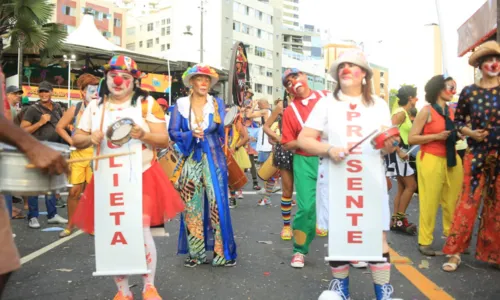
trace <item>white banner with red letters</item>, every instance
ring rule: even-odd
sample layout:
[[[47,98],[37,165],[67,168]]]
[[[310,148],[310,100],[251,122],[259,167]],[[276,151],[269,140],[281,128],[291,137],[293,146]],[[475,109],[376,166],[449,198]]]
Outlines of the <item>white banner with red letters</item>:
[[[101,155],[134,151],[132,155],[112,158],[99,161],[97,170],[94,170],[95,196],[95,247],[96,269],[93,276],[139,274],[144,274],[148,273],[145,255],[142,212],[142,145],[140,141],[132,140],[121,148],[102,147]]]
[[[381,160],[380,151],[374,150],[369,140],[356,148],[346,158],[343,162],[337,163],[329,160],[329,222],[328,255],[324,260],[331,261],[384,261],[382,254],[382,230],[383,226],[382,198],[388,194],[384,191],[385,179]],[[376,129],[377,125],[372,119],[371,113],[362,105],[355,105],[339,101],[333,101],[328,108],[329,120],[336,120],[329,123],[328,138],[331,145],[350,148]]]

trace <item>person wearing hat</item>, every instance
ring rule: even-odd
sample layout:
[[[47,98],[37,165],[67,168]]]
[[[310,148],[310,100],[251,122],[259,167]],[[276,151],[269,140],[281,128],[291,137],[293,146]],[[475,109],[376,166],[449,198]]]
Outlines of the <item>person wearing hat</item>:
[[[73,145],[73,140],[70,134],[67,130],[68,127],[72,128],[71,133],[73,135],[85,109],[91,101],[97,101],[99,98],[98,92],[99,78],[89,73],[80,75],[77,81],[77,86],[79,87],[82,100],[76,106],[72,106],[66,111],[61,119],[56,126],[56,131],[69,145]],[[84,161],[71,164],[71,174],[69,181],[72,186],[67,200],[68,206],[68,214],[69,222],[65,229],[59,233],[59,237],[63,238],[72,234],[73,230],[72,217],[77,207],[80,196],[84,189],[85,184],[89,183],[92,177],[92,170],[90,161]],[[88,158],[93,156],[93,146],[88,148],[79,150],[71,151],[70,159],[75,159]]]
[[[381,154],[386,154],[394,152],[399,142],[399,138],[390,138],[385,140],[383,149],[379,150],[374,149],[370,143],[365,143],[357,147],[354,152],[349,152],[348,147],[357,143],[363,137],[376,130],[392,127],[389,108],[385,100],[373,95],[371,78],[373,73],[363,52],[359,50],[347,50],[338,57],[329,70],[330,75],[339,83],[334,90],[333,97],[323,98],[315,106],[298,138],[298,146],[304,151],[313,155],[320,155],[328,164],[329,174],[344,174],[346,168],[363,167],[370,169],[371,175],[363,177],[363,186],[371,186],[371,192],[363,194],[364,202],[381,203],[382,207],[382,240],[383,250],[381,254],[387,262],[369,262],[377,300],[390,299],[393,289],[389,282],[391,269],[388,244],[386,238],[386,233],[389,229],[390,213],[384,166],[381,161]],[[349,284],[349,261],[329,261],[333,279],[330,285],[331,290],[323,292],[320,299],[350,299]],[[338,189],[337,185],[346,183],[346,178],[336,178],[334,183],[331,178],[328,182],[329,195],[335,196],[328,200],[331,209],[333,203],[346,203],[345,193],[334,193],[332,189]],[[346,217],[343,211],[339,213],[339,222]],[[356,160],[362,152],[363,160]],[[350,155],[354,156],[348,160],[348,166],[345,161]],[[329,235],[337,233],[330,230]],[[340,235],[337,239],[346,239]],[[357,129],[352,128],[361,128],[362,133]]]
[[[291,266],[295,268],[300,268],[304,267],[304,257],[309,251],[309,247],[316,234],[316,188],[319,160],[317,155],[313,155],[305,151],[298,144],[297,139],[304,126],[305,122],[310,118],[310,114],[320,99],[326,97],[326,91],[316,91],[311,89],[308,85],[308,79],[306,74],[295,68],[285,70],[282,76],[282,83],[288,93],[293,96],[293,100],[283,112],[281,144],[285,150],[294,151],[293,160],[293,180],[295,185],[297,202],[298,209],[292,224],[293,228],[293,254]],[[291,197],[282,197],[282,207],[291,206]],[[283,231],[291,230],[292,228],[284,226]]]
[[[39,140],[57,143],[61,143],[62,140],[55,130],[57,124],[63,114],[63,109],[59,103],[52,101],[52,94],[53,88],[51,83],[44,81],[39,84],[38,92],[40,99],[34,104],[27,108],[23,116],[20,126],[29,133]],[[56,195],[45,195],[45,202],[47,209],[48,224],[66,224],[68,221],[57,214],[56,204],[57,200]],[[38,203],[38,196],[30,196],[28,199],[28,227],[35,229],[41,228],[38,219],[39,214]]]
[[[77,130],[72,139],[73,145],[78,149],[86,149],[93,146],[102,149],[104,153],[109,152],[110,147],[117,147],[108,142],[101,128],[107,128],[118,119],[129,118],[134,119],[134,124],[130,132],[130,138],[141,141],[142,147],[142,198],[137,200],[142,202],[142,221],[146,263],[150,273],[142,275],[144,286],[142,292],[143,299],[156,300],[161,299],[154,285],[155,273],[157,263],[156,248],[151,232],[150,227],[164,224],[165,220],[173,218],[185,208],[179,195],[158,163],[154,154],[156,148],[168,148],[169,140],[165,127],[164,113],[156,101],[140,88],[141,72],[133,59],[122,54],[111,58],[108,64],[104,66],[105,76],[99,87],[99,101],[90,101],[80,119]],[[100,204],[95,198],[95,183],[106,184],[101,172],[94,172],[93,178],[86,187],[77,209],[73,216],[74,224],[85,232],[90,234],[94,233],[94,205]],[[118,290],[114,300],[127,300],[134,299],[129,287],[128,274],[123,274],[113,277]],[[121,146],[125,150],[131,144],[127,143]]]
[[[158,105],[159,104],[163,111],[165,115],[165,119],[166,127],[167,132],[168,132],[170,119],[169,112],[169,105],[166,99],[162,98],[158,98],[157,101]]]
[[[7,86],[6,92],[7,100],[10,106],[11,120],[15,120],[18,112],[19,108],[18,106],[21,101],[22,96],[23,94],[23,90],[16,86],[12,85],[8,87]]]
[[[219,76],[214,69],[207,65],[197,64],[187,69],[182,75],[182,79],[185,86],[191,88],[191,93],[188,97],[179,98],[172,113],[169,129],[170,137],[179,147],[185,159],[178,182],[178,186],[182,199],[186,204],[186,211],[182,214],[178,250],[178,254],[188,254],[183,266],[192,268],[208,262],[206,251],[213,247],[213,253],[212,266],[235,266],[237,255],[236,247],[229,208],[228,191],[228,172],[225,154],[223,148],[225,136],[224,122],[225,114],[225,105],[222,99],[212,97],[208,93],[211,87],[219,81]],[[206,235],[213,236],[214,245],[208,244],[209,239]]]
[[[457,203],[452,224],[443,252],[449,256],[448,262],[443,265],[443,270],[451,272],[457,269],[461,261],[460,255],[468,248],[477,218],[477,213],[482,205],[481,223],[478,234],[475,257],[479,260],[498,266],[500,265],[500,236],[498,232],[500,225],[500,161],[498,157],[499,150],[500,128],[494,120],[498,118],[498,112],[500,108],[500,87],[499,83],[500,65],[500,45],[495,41],[488,41],[479,46],[469,59],[469,64],[479,70],[481,77],[479,83],[466,86],[461,92],[455,112],[455,123],[460,133],[468,137],[469,150],[464,157],[464,174],[462,195]]]

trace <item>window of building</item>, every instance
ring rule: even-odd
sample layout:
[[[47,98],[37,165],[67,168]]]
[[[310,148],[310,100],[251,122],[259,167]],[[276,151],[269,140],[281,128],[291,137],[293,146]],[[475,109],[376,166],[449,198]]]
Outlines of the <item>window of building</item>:
[[[382,71],[380,71],[380,77],[384,77],[384,72]]]
[[[380,87],[383,89],[385,87],[384,83],[380,83]]]
[[[263,12],[258,10],[256,10],[255,13],[255,17],[259,19],[260,20],[262,20],[263,16]]]
[[[267,69],[266,76],[268,77],[272,77],[273,75],[273,73],[271,69],[269,69],[268,71]]]
[[[161,22],[157,21],[155,23],[155,27],[159,27],[160,23]]]
[[[162,19],[161,21],[161,25],[165,25],[166,23],[166,19]]]
[[[152,48],[153,46],[153,39],[148,39],[147,42],[147,48]]]
[[[241,22],[238,22],[234,21],[233,24],[233,30],[237,32],[240,32],[240,26],[241,28],[240,23]]]
[[[133,27],[128,27],[126,31],[127,35],[135,35],[135,29],[137,28]]]
[[[254,16],[255,13],[255,9],[253,8],[248,8],[248,15],[250,16]]]
[[[266,53],[266,49],[265,49],[261,47],[255,46],[255,55],[261,57],[265,57]]]
[[[170,24],[171,20],[170,22],[170,18],[167,18],[167,24]]]
[[[64,6],[66,5],[62,6],[62,11],[64,15],[71,16],[75,16],[75,9],[69,6]]]
[[[121,19],[114,18],[114,27],[121,27]]]
[[[161,36],[165,36],[166,34],[166,28],[164,27],[162,28],[161,29]]]
[[[113,36],[113,43],[120,46],[121,44],[121,37],[119,36]]]
[[[170,48],[170,44],[167,44],[167,50],[171,49]]]
[[[154,25],[153,27],[153,23],[149,23],[147,26],[147,31],[149,32],[153,31]]]
[[[126,49],[133,51],[135,50],[135,43],[130,43],[126,44]]]
[[[250,7],[246,6],[245,7],[245,15],[249,15],[250,13]]]
[[[237,2],[233,2],[233,12],[237,12],[239,7],[239,3]]]
[[[242,23],[242,31],[240,32],[248,34],[250,33],[250,27],[246,24]]]
[[[242,4],[240,4],[238,8],[239,13],[244,14],[245,14],[246,8],[248,6],[246,6]]]
[[[267,93],[268,95],[272,95],[273,91],[273,87],[271,86],[267,86]]]
[[[266,69],[264,66],[258,66],[259,75],[265,75]]]
[[[271,50],[266,50],[266,56],[264,56],[268,59],[272,59],[271,60],[273,59],[272,52]]]
[[[159,44],[160,39],[158,37],[155,39],[155,43],[158,44]]]
[[[262,38],[262,30],[261,29],[257,29],[257,36],[258,38]]]
[[[256,83],[255,86],[255,92],[258,93],[262,93],[263,89],[263,85],[262,84]]]
[[[143,41],[139,41],[139,48],[142,48],[143,46]]]
[[[163,44],[161,46],[161,51],[165,51],[165,46],[167,45]]]
[[[167,26],[166,29],[166,34],[169,35],[170,35],[170,26]]]

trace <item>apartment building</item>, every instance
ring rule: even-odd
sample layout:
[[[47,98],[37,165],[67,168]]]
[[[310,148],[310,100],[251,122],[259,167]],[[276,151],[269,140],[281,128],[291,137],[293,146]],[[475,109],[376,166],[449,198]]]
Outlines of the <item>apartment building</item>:
[[[80,24],[85,10],[89,10],[94,13],[94,17],[96,26],[103,35],[105,37],[110,41],[119,46],[124,47],[125,45],[124,40],[126,24],[126,17],[125,10],[114,5],[113,1],[93,0],[52,0],[50,1],[56,5],[56,12],[52,18],[52,22],[63,24],[70,35]]]
[[[172,7],[167,7],[150,13],[147,15],[142,15],[128,18],[128,25],[126,29],[126,39],[125,48],[132,51],[136,51],[144,54],[155,55],[165,52],[171,49],[172,39]]]

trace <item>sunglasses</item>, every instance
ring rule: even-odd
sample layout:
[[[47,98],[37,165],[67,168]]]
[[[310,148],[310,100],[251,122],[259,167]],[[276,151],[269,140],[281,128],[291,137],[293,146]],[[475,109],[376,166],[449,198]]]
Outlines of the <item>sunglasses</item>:
[[[457,92],[456,91],[456,86],[452,85],[446,85],[445,89],[450,92],[453,93]]]

